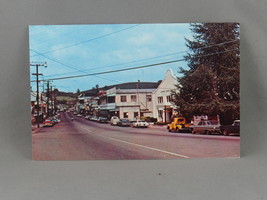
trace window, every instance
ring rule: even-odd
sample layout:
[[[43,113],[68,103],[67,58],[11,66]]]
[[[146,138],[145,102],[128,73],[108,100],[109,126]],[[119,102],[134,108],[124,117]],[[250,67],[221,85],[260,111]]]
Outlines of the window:
[[[115,96],[110,96],[112,97],[108,97],[108,103],[115,103]]]
[[[123,115],[124,118],[128,118],[128,112],[124,112]]]
[[[158,97],[158,103],[163,103],[163,97]]]
[[[147,102],[151,102],[152,100],[152,95],[146,95],[146,100]]]
[[[171,96],[166,96],[167,102],[168,102],[172,101]]]
[[[138,117],[138,112],[134,112],[134,118]]]
[[[126,102],[127,101],[126,96],[121,96],[121,102]]]
[[[131,95],[131,102],[136,102],[136,95]]]

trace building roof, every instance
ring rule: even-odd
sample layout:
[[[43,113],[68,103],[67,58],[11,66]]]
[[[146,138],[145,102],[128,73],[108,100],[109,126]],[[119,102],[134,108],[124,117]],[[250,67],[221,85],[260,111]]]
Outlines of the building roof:
[[[157,89],[153,88],[155,89],[117,89],[116,92],[118,94],[129,94],[144,93],[151,93],[155,91]],[[108,96],[115,95],[113,94],[109,94]]]
[[[158,82],[131,82],[119,84],[120,85],[115,86],[117,90],[118,89],[156,89],[160,83],[160,81]]]
[[[115,87],[117,89],[156,89],[159,85],[162,82],[160,81],[156,82],[131,82],[119,84],[107,86],[100,88],[98,88],[99,91],[104,90],[108,90]],[[98,94],[96,89],[92,89],[90,90],[82,91],[81,94],[84,94],[86,96],[97,96],[97,94]]]

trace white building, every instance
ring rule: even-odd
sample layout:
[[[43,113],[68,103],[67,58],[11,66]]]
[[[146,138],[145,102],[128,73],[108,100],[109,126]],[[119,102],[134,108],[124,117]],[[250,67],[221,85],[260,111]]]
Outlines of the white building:
[[[153,94],[158,86],[160,82],[131,82],[129,83],[120,84],[106,91],[106,95],[105,100],[100,100],[100,111],[101,109],[103,114],[105,110],[109,112],[109,117],[115,115],[121,118],[126,118],[130,120],[134,120],[143,116],[149,117],[153,117]]]
[[[164,78],[158,87],[153,94],[153,117],[157,118],[158,121],[165,122],[169,122],[171,121],[171,117],[174,113],[176,108],[171,102],[172,96],[171,98],[171,94],[172,90],[177,91],[177,87],[174,85],[177,85],[177,79],[174,75],[171,69],[168,69],[165,74]]]

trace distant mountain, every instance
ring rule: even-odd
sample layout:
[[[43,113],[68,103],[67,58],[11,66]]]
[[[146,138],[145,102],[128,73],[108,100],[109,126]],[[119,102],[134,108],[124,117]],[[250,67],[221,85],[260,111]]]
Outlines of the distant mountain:
[[[58,89],[54,89],[56,90],[53,90],[53,93],[56,97],[61,96],[75,98],[79,97],[78,96],[78,94],[76,93],[71,92],[67,92],[59,91]]]

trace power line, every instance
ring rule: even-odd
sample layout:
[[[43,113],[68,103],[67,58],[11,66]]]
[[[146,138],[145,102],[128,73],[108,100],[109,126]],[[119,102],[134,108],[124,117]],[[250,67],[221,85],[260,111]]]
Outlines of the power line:
[[[75,69],[80,72],[85,73],[83,72],[85,71],[81,70],[75,66],[74,65],[70,65],[65,63],[62,63],[62,62],[52,58],[48,57],[44,55],[41,55],[48,59],[52,60],[53,61],[69,68]],[[100,76],[96,76],[99,78],[107,80],[114,82],[117,82],[118,84],[118,81],[107,78],[102,77]],[[40,53],[34,50],[30,49],[32,51],[38,54]]]
[[[143,59],[131,61],[130,62],[122,63],[111,65],[106,66],[102,67],[88,69],[82,70],[78,70],[76,66],[75,68],[71,67],[74,69],[76,68],[77,70],[74,72],[70,72],[66,73],[58,74],[47,76],[45,77],[48,77],[62,75],[76,73],[77,71],[84,72],[82,73],[90,71],[97,69],[103,69],[117,66],[129,64],[142,61],[149,60],[157,58],[160,58],[168,56],[175,55],[186,52],[187,51],[179,51],[181,52],[172,53],[160,56],[157,56]],[[48,59],[58,63],[67,67],[71,66],[75,66],[74,65],[70,65],[65,63],[65,64],[58,60],[51,58],[47,56],[43,55],[35,50],[31,49],[30,50]]]
[[[98,75],[112,73],[124,71],[134,70],[135,69],[146,68],[155,66],[168,64],[178,62],[184,61],[186,60],[185,58],[183,59],[169,61],[158,63],[146,65],[134,67],[127,68],[115,70],[94,73],[82,75],[72,76],[62,77],[50,79],[46,79],[50,81],[53,80],[60,80],[64,79],[77,78],[81,77],[90,76]],[[238,49],[230,49],[232,50],[228,50],[220,52],[209,54],[198,56],[195,57],[205,57],[219,54],[234,51],[238,51]],[[39,80],[42,81],[47,81],[45,80]],[[33,81],[30,82],[34,82],[34,79]]]
[[[44,55],[36,50],[30,49],[32,51],[39,55],[51,60],[65,66],[76,70],[77,71],[84,73],[97,69],[102,69],[117,66],[124,65],[137,62],[153,59],[158,58],[174,55],[186,52],[187,51],[182,51],[174,53],[168,54],[165,55],[148,58],[132,61],[124,63],[122,63],[111,65],[106,66],[97,68],[88,69],[84,69],[84,70],[80,68],[80,69],[73,65],[66,64],[60,61],[49,57]],[[238,41],[239,40],[229,40],[231,41],[222,42],[222,43],[213,44],[206,46],[200,47],[197,49],[203,49],[212,47],[226,44],[231,43]],[[68,72],[70,73],[65,73],[61,74],[51,75],[50,77],[52,76],[63,75],[75,73],[76,72]]]
[[[59,64],[66,66],[66,67],[74,69],[78,71],[83,72],[82,70],[78,69],[78,68],[68,64],[66,64],[53,58],[47,57],[49,56],[43,55],[43,54],[36,51],[37,50],[30,49],[30,51],[32,51],[37,54],[42,56]]]
[[[102,35],[91,39],[80,42],[65,46],[66,47],[57,48],[59,49],[54,49],[54,50],[41,53],[42,54],[46,54],[50,53],[64,49],[79,45],[85,43],[93,41],[99,39],[115,34],[129,29],[133,28],[137,26],[140,26],[140,24],[136,24],[138,25],[134,25],[123,29],[121,29],[117,31],[112,32],[107,34]],[[38,56],[36,55],[32,55],[34,56],[30,56],[33,57]]]

